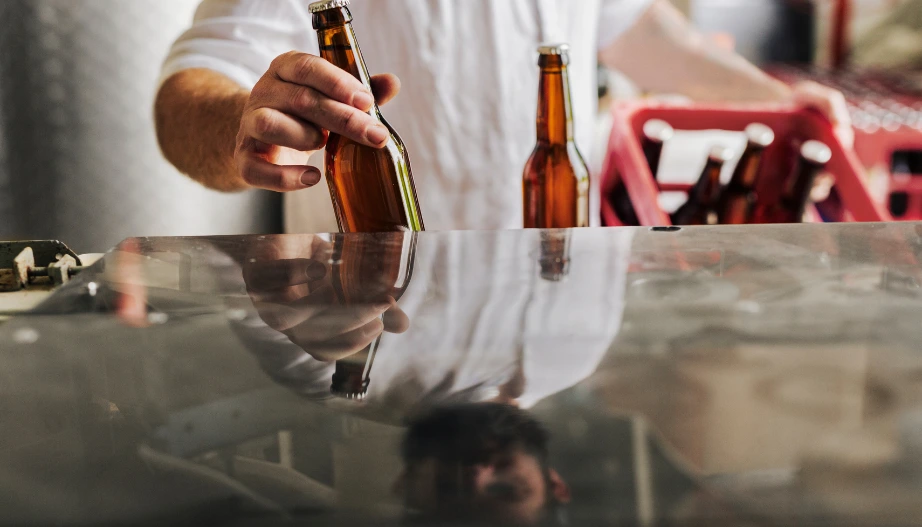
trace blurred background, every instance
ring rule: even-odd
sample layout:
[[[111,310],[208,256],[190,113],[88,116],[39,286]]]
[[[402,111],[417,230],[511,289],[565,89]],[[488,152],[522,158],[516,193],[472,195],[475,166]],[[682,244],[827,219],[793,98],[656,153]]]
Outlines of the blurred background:
[[[162,158],[156,144],[152,122],[152,104],[160,66],[171,42],[187,27],[199,0],[3,0],[0,4],[0,124],[0,240],[60,238],[79,252],[102,251],[128,236],[200,235],[280,232],[281,225],[280,197],[259,191],[228,196],[209,191],[181,176]],[[829,67],[849,56],[854,67],[887,68],[905,72],[907,67],[922,66],[922,0],[673,0],[698,26],[762,66],[779,63]],[[600,94],[632,96],[631,87],[614,75],[601,75]],[[604,104],[600,106],[600,143],[607,139]],[[844,19],[839,9],[848,6]]]
[[[60,239],[79,252],[101,252],[130,236],[229,234],[279,232],[281,200],[273,194],[258,192],[230,195],[209,191],[176,172],[159,153],[152,121],[153,101],[162,62],[173,40],[188,27],[199,0],[3,0],[0,4],[0,132],[0,240],[33,239]]]

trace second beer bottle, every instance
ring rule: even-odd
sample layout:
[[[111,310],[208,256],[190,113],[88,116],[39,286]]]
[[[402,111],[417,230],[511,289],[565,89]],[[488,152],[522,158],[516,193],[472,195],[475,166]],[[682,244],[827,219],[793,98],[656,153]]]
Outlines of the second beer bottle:
[[[542,45],[539,49],[539,65],[541,70],[537,122],[537,144],[525,168],[523,185],[524,223],[525,228],[569,228],[589,226],[589,170],[575,143],[571,94],[568,74],[569,58],[569,48],[567,44]]]
[[[383,149],[366,146],[336,134],[330,134],[326,149],[326,175],[339,227],[342,232],[367,232],[422,231],[424,227],[406,148],[399,136],[384,119],[376,105],[367,113],[390,130],[390,137]],[[353,18],[348,8],[349,0],[327,0],[312,3],[309,8],[313,16],[313,26],[318,36],[320,53],[323,58],[352,75],[371,91],[370,77],[351,23]]]

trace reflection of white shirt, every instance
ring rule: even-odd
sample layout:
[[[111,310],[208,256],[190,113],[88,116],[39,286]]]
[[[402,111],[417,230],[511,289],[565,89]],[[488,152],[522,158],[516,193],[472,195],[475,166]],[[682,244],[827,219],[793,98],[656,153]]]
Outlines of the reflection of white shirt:
[[[564,283],[552,283],[539,279],[539,238],[538,231],[481,233],[460,232],[420,237],[413,279],[399,303],[410,319],[410,329],[403,335],[384,334],[372,370],[368,400],[407,409],[423,401],[429,404],[442,401],[471,402],[487,398],[521,367],[525,382],[519,403],[527,408],[548,396],[575,385],[593,373],[617,335],[623,314],[625,282],[632,238],[631,230],[583,230],[573,231],[570,276]],[[262,362],[270,374],[307,393],[328,393],[333,366],[312,360],[280,334],[252,319],[248,345],[262,350],[256,353],[275,360]],[[270,350],[252,337],[275,341]]]
[[[408,146],[425,221],[430,230],[471,229],[500,229],[521,227],[521,172],[534,144],[538,78],[536,46],[543,41],[568,41],[572,47],[571,77],[578,145],[588,159],[596,107],[596,51],[600,45],[608,45],[641,14],[651,0],[352,0],[354,25],[371,73],[393,72],[403,80],[403,91],[383,112]],[[192,28],[177,41],[164,67],[164,77],[186,68],[203,67],[221,72],[245,87],[252,87],[276,56],[293,49],[317,53],[317,43],[307,8],[309,0],[204,0],[198,11]],[[337,231],[326,183],[286,197],[286,220],[289,232],[330,232]]]

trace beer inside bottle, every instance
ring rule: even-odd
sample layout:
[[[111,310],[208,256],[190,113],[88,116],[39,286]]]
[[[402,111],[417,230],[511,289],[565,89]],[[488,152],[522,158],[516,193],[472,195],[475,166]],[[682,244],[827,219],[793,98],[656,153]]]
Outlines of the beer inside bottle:
[[[326,149],[326,177],[340,230],[346,232],[423,231],[424,227],[406,148],[399,136],[385,120],[376,104],[368,113],[390,131],[390,137],[385,147],[381,149],[366,146],[336,134],[330,134]],[[351,23],[353,18],[348,8],[349,0],[327,0],[310,4],[314,27],[317,31],[321,57],[351,74],[371,92],[370,77]]]
[[[525,168],[523,181],[524,227],[529,228],[569,228],[589,226],[589,172],[586,164],[574,141],[571,95],[568,73],[569,57],[567,44],[542,45],[539,49],[540,83],[537,122],[537,144]]]

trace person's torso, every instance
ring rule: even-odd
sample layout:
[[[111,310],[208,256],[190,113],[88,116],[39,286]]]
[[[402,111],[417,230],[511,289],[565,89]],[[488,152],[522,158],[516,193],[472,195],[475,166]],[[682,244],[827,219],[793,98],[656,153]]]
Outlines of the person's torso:
[[[588,157],[597,102],[595,82],[599,0],[535,0],[352,0],[353,24],[370,73],[395,73],[402,81],[402,93],[381,111],[407,144],[425,223],[429,230],[519,228],[522,224],[521,176],[523,167],[535,143],[535,123],[538,85],[537,46],[546,41],[567,41],[571,46],[571,76],[577,142],[584,156]],[[325,183],[287,197],[286,221],[289,232],[319,232],[337,230]],[[305,30],[304,51],[316,52],[315,32]],[[303,1],[305,11],[310,1]]]

